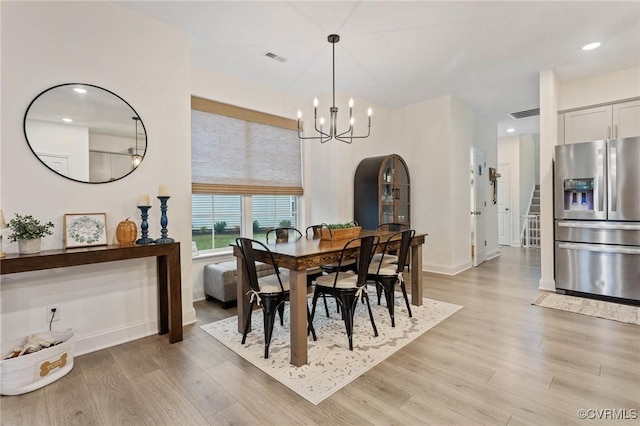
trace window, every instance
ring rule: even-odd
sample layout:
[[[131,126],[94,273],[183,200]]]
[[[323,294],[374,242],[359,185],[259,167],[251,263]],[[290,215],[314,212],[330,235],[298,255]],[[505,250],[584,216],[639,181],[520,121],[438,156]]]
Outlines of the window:
[[[192,194],[192,239],[196,244],[199,251],[227,251],[239,236],[246,236],[263,240],[267,230],[281,226],[297,226],[297,196],[269,195],[218,195]],[[243,217],[248,217],[253,225],[250,229],[242,229]]]
[[[235,241],[235,239],[241,236],[242,212],[242,197],[239,195],[214,195],[192,194],[192,240],[196,242],[197,247],[199,251],[203,251],[219,249],[228,249],[229,245]]]
[[[297,137],[297,121],[216,102],[192,96],[191,130],[192,142],[192,234],[199,251],[227,251],[238,236],[262,238],[268,229],[280,226],[297,226],[297,196],[302,194],[302,165],[300,141]]]

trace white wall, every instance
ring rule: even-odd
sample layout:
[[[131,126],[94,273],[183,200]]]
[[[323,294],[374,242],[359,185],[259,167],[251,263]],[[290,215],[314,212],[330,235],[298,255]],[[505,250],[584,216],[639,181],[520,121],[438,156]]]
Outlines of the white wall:
[[[471,187],[469,178],[471,146],[476,146],[473,139],[474,133],[474,115],[470,108],[455,97],[450,97],[451,113],[451,140],[450,144],[451,156],[450,184],[448,188],[442,185],[437,185],[438,190],[451,192],[451,223],[452,259],[451,266],[456,273],[467,269],[472,266],[471,251],[471,226],[470,211]],[[486,207],[490,206],[488,184],[488,167],[483,165],[485,173],[477,183],[482,186],[482,193],[485,200],[479,200],[485,207],[482,220],[486,242],[486,226],[485,221],[489,220]],[[485,147],[480,147],[485,153],[486,162],[486,151]]]
[[[172,194],[169,204],[169,235],[183,243],[181,249],[183,313],[185,322],[195,321],[192,298],[190,242],[190,54],[187,34],[109,2],[1,2],[2,41],[1,112],[1,205],[7,218],[16,213],[31,214],[42,220],[55,222],[55,234],[43,239],[43,249],[61,248],[63,244],[62,229],[63,214],[71,212],[107,212],[109,240],[113,241],[117,223],[127,217],[139,218],[136,202],[139,193],[156,195],[159,183],[168,185]],[[157,332],[157,299],[156,260],[151,258],[2,276],[0,329],[3,343],[46,329],[46,305],[57,304],[61,309],[62,320],[53,324],[56,329],[73,328],[77,334],[76,353],[80,354]],[[125,179],[105,184],[83,184],[60,177],[43,166],[28,148],[22,130],[23,116],[30,101],[45,88],[68,82],[84,82],[106,88],[127,100],[140,115],[148,132],[149,150],[141,166]],[[154,200],[150,215],[150,236],[159,237],[159,202]],[[17,243],[4,247],[7,252],[17,252]]]
[[[559,87],[558,110],[584,107],[597,104],[617,101],[640,96],[640,67],[636,67],[596,76],[562,83]]]
[[[392,135],[389,139],[406,161],[411,174],[412,226],[417,230],[428,234],[423,252],[423,266],[425,270],[447,274],[455,274],[471,266],[471,249],[469,208],[470,193],[469,174],[469,153],[473,142],[474,116],[470,109],[458,100],[449,95],[393,110]]]

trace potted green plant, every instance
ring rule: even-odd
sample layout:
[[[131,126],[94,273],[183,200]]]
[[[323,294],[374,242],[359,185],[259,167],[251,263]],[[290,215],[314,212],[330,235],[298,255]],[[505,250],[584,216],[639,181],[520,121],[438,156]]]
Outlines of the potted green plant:
[[[20,254],[38,253],[41,248],[41,238],[54,233],[50,230],[55,226],[52,222],[42,223],[31,215],[21,215],[16,213],[14,218],[9,221],[8,228],[12,231],[9,237],[11,242],[18,242]]]
[[[354,221],[346,223],[342,223],[322,224],[322,228],[320,229],[321,239],[324,240],[337,240],[348,239],[357,237],[360,233],[362,228]]]

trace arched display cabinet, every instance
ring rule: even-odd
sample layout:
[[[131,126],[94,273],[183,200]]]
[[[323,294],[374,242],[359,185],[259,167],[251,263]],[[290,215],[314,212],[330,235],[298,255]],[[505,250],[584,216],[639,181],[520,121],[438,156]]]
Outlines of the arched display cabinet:
[[[410,226],[410,176],[408,168],[405,162],[399,155],[391,154],[386,156],[372,157],[363,159],[356,169],[354,183],[354,219],[365,229],[376,229],[380,225],[386,223],[402,223]]]

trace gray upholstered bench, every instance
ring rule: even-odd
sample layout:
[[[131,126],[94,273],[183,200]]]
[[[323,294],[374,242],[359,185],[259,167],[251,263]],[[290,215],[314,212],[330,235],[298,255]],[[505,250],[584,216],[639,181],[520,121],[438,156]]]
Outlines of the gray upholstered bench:
[[[204,267],[203,283],[205,295],[207,300],[215,299],[222,302],[222,307],[226,309],[234,305],[237,299],[237,283],[236,260],[213,264],[209,264]],[[274,274],[275,270],[272,266],[261,262],[256,262],[256,266],[258,277]]]

